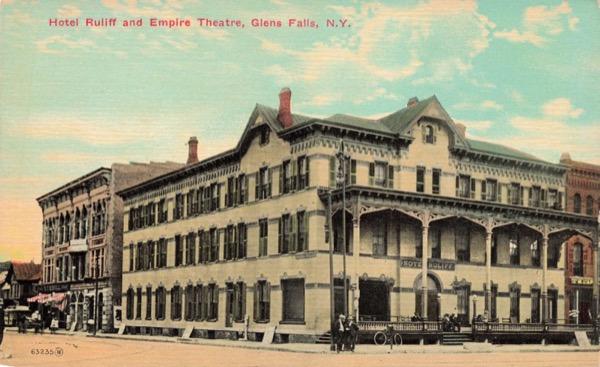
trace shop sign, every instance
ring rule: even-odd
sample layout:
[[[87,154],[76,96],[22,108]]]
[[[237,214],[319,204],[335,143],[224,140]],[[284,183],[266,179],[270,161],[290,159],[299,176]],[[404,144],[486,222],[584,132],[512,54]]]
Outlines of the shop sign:
[[[585,277],[572,277],[571,276],[570,281],[572,285],[592,285],[593,283],[593,278]]]

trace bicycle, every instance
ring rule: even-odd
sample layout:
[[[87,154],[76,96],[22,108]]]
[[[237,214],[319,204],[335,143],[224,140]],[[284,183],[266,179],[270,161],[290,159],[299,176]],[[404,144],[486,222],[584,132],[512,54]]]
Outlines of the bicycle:
[[[387,333],[383,331],[379,331],[375,333],[374,338],[373,338],[376,345],[384,345],[389,343],[393,343],[395,345],[402,345],[402,337],[400,333],[396,332],[395,331],[392,338],[388,333]]]

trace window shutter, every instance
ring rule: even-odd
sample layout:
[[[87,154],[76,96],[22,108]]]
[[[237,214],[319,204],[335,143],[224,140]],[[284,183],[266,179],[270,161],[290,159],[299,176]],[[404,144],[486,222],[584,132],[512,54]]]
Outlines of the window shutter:
[[[422,125],[421,128],[422,142],[425,143],[426,143],[426,138],[427,134],[426,125]]]
[[[388,180],[387,187],[391,189],[395,188],[394,187],[394,166],[390,165],[388,167]]]
[[[265,316],[266,321],[269,321],[270,319],[270,300],[271,288],[271,284],[270,282],[266,282],[266,289],[265,293],[266,293],[265,299],[266,297],[265,304],[266,304],[265,307],[266,308],[265,313],[266,318]]]
[[[290,221],[289,242],[289,252],[291,253],[296,252],[297,248],[297,238],[296,234],[297,224],[297,216],[295,215],[291,215],[290,217]]]
[[[375,181],[375,164],[374,162],[370,162],[369,165],[369,185],[372,186],[374,185]]]
[[[460,195],[460,189],[459,191],[460,185],[460,180],[458,175],[457,174],[455,181],[456,196],[459,197]]]
[[[305,177],[304,182],[304,188],[306,188],[310,186],[310,167],[309,163],[310,163],[309,157],[306,157],[304,163],[304,173]]]
[[[532,199],[533,193],[533,189],[530,187],[528,191],[528,206],[531,207],[532,205]]]
[[[539,191],[541,191],[541,206],[542,208],[546,208],[547,206],[547,190],[543,189]]]
[[[506,186],[508,191],[508,185],[497,183],[497,192],[496,201],[500,203],[502,202],[502,186]]]
[[[298,167],[297,160],[292,160],[291,165],[292,172],[291,173],[291,191],[295,191],[297,189],[297,185]]]
[[[279,219],[278,228],[278,253],[281,254],[282,252],[283,242],[283,238],[282,236],[283,224],[281,216]]]
[[[272,175],[273,169],[272,167],[268,169],[268,184],[267,197],[271,197],[272,193]]]
[[[470,197],[471,199],[475,199],[475,179],[471,178],[470,183]]]
[[[260,297],[259,299],[260,290],[259,292],[260,287],[260,283],[256,282],[254,285],[254,292],[253,313],[253,317],[255,322],[258,321],[259,317],[259,305]]]
[[[245,283],[241,283],[240,285],[241,289],[239,295],[241,298],[241,309],[239,313],[241,317],[242,321],[244,319],[246,312],[246,285]]]
[[[258,200],[260,200],[260,175],[258,171],[255,175],[255,201]]]
[[[284,193],[285,177],[286,171],[285,173],[286,162],[283,162],[281,166],[280,165],[279,176],[279,193],[280,195]]]

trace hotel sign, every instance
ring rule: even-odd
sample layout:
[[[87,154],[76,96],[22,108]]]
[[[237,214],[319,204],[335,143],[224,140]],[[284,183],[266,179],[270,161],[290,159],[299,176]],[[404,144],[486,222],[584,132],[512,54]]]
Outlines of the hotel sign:
[[[37,291],[42,293],[61,292],[65,292],[70,290],[70,284],[41,284],[43,285],[38,284],[36,287]]]
[[[427,263],[428,269],[435,270],[444,270],[455,271],[455,263],[453,262],[444,261],[436,259],[429,259]],[[418,259],[402,259],[401,263],[401,267],[412,268],[422,268],[422,260]]]
[[[593,278],[585,277],[572,277],[571,276],[570,281],[572,285],[592,285],[593,283]]]

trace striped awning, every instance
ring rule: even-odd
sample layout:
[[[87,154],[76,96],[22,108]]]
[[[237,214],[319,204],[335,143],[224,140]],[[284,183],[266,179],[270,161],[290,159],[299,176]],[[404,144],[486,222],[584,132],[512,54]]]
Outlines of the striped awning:
[[[51,294],[39,293],[38,295],[31,297],[26,300],[29,302],[48,303],[52,304],[60,310],[64,310],[67,300],[66,294],[61,292],[54,292]]]

